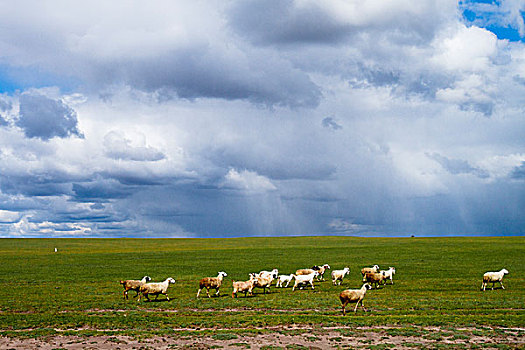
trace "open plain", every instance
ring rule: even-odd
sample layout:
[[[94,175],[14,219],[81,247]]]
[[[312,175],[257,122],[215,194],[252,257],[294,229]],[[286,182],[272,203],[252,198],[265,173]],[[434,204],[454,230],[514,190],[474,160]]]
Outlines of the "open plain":
[[[81,349],[87,348],[154,349],[195,348],[242,348],[265,349],[352,348],[375,349],[398,348],[523,348],[525,341],[525,237],[382,238],[323,237],[192,239],[0,239],[0,348]],[[231,299],[232,281],[248,280],[248,273],[278,268],[280,273],[289,274],[298,269],[326,263],[333,269],[351,268],[341,286],[333,286],[329,279],[330,269],[325,275],[325,281],[315,283],[315,289],[292,290],[273,286],[267,295],[257,288],[253,296]],[[343,317],[338,296],[343,289],[361,287],[360,268],[375,264],[384,269],[395,266],[394,284],[368,291],[364,300],[367,313],[360,308],[355,315],[349,305],[347,316]],[[137,301],[132,291],[128,300],[123,299],[121,279],[141,279],[145,274],[158,282],[172,276],[177,282],[168,289],[169,301],[161,294],[156,302]],[[207,298],[205,293],[195,298],[201,277],[216,276],[218,271],[227,271],[219,297]],[[504,267],[510,272],[503,281],[505,287],[480,291],[483,272],[499,270]]]

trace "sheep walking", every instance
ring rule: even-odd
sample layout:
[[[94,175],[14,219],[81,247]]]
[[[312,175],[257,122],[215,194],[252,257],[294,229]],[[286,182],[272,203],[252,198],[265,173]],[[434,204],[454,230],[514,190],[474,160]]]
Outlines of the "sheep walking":
[[[393,284],[394,284],[393,280],[393,276],[395,273],[396,272],[395,267],[389,267],[389,269],[387,270],[381,270],[380,273],[384,276],[385,280],[385,284],[386,282],[386,280],[390,280],[392,285]]]
[[[124,289],[123,295],[124,299],[128,299],[128,291],[132,290],[136,292],[136,294],[134,297],[138,297],[140,287],[144,284],[152,280],[149,276],[145,276],[140,280],[121,280],[119,283],[123,285]]]
[[[270,288],[273,280],[273,276],[261,276],[260,274],[256,274],[255,277],[254,286],[258,288],[262,288],[263,290],[263,294],[267,293],[266,292],[266,288],[268,288],[268,292],[270,293]]]
[[[261,271],[256,275],[259,277],[267,279],[271,279],[270,284],[271,285],[273,281],[273,280],[277,279],[278,275],[278,269],[275,268],[271,271]]]
[[[150,301],[149,295],[154,295],[156,296],[155,300],[157,300],[159,294],[164,294],[169,302],[170,301],[167,291],[170,284],[174,284],[175,282],[174,278],[169,277],[165,281],[158,283],[146,283],[140,286],[139,292],[146,297],[147,301]],[[139,302],[141,298],[140,294],[138,300]]]
[[[366,273],[363,277],[363,282],[367,282],[371,284],[374,284],[376,289],[379,287],[377,286],[385,282],[385,277],[380,273]]]
[[[314,288],[315,290],[313,282],[314,278],[318,276],[318,272],[316,271],[315,271],[311,273],[312,274],[295,276],[295,282],[292,291],[295,291],[296,287],[301,285],[301,289],[303,288],[302,284],[310,284],[313,290]]]
[[[342,282],[345,275],[349,273],[349,269],[350,268],[346,267],[342,270],[333,270],[331,274],[332,278],[332,282],[335,286],[337,282],[339,282],[338,284],[339,286]]]
[[[485,288],[488,283],[492,283],[492,291],[494,288],[494,284],[497,282],[501,283],[500,284],[502,289],[505,289],[502,283],[502,278],[503,280],[504,275],[510,273],[505,269],[503,267],[503,269],[497,272],[486,272],[483,276],[481,288],[485,292]]]
[[[378,273],[379,271],[379,267],[378,265],[374,265],[374,266],[370,268],[371,267],[365,267],[361,269],[361,273],[363,277],[366,273]]]
[[[256,275],[254,274],[250,274],[250,279],[247,281],[232,281],[233,289],[232,294],[232,298],[237,297],[237,293],[240,292],[244,292],[244,294],[245,298],[248,292],[251,295],[253,295],[253,289],[255,285]]]
[[[200,280],[199,285],[199,289],[196,297],[198,298],[200,293],[203,288],[206,288],[206,292],[208,297],[210,298],[209,289],[212,288],[216,290],[216,291],[215,295],[219,296],[220,288],[222,284],[223,278],[223,277],[227,276],[226,272],[222,271],[219,271],[217,277],[206,277]]]
[[[291,275],[279,275],[277,280],[276,287],[282,287],[287,288],[289,285],[291,281],[295,276],[294,274],[289,274]],[[283,286],[284,283],[286,283],[286,286]]]
[[[372,288],[368,283],[364,283],[361,289],[350,289],[342,291],[339,296],[340,300],[342,304],[342,312],[344,317],[346,314],[346,308],[345,310],[347,304],[352,302],[356,302],[356,305],[354,309],[354,313],[355,313],[360,302],[364,311],[366,312],[363,301],[367,290]]]
[[[313,266],[312,269],[318,272],[317,280],[321,280],[324,281],[324,274],[326,271],[326,270],[331,268],[330,265],[326,264],[325,264],[321,266]]]

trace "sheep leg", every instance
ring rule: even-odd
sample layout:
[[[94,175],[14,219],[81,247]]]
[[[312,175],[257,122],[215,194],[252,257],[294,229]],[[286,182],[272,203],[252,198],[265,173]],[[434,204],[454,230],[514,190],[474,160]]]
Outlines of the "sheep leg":
[[[199,289],[196,296],[198,298],[201,291],[201,289]]]
[[[209,293],[209,287],[206,287],[206,290],[208,298],[212,298],[211,297]]]
[[[494,286],[495,282],[492,282],[492,290],[494,290]]]
[[[126,289],[123,293],[123,297],[124,299],[128,299],[127,291]]]
[[[356,311],[360,302],[360,300],[358,300],[354,309],[354,313],[356,313]]]
[[[348,303],[348,301],[344,301],[346,302],[343,302],[342,307],[343,316],[347,315],[346,314],[346,310],[345,308]]]
[[[167,293],[165,294],[168,301],[170,300],[168,294]]]
[[[361,303],[361,305],[365,313],[366,312],[367,312],[366,308],[364,307],[364,303],[362,298]]]
[[[218,296],[219,296],[220,289],[218,288],[217,287],[215,295]]]
[[[502,283],[502,281],[499,281],[500,285],[501,285],[502,289],[505,289]]]
[[[311,281],[310,282],[310,283],[312,287],[313,290],[314,288],[313,280]]]

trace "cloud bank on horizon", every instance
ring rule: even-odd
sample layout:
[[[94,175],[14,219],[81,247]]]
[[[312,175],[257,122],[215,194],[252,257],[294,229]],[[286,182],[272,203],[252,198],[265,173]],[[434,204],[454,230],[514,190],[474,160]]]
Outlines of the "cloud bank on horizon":
[[[283,235],[356,235],[367,236],[448,235],[525,235],[525,1],[398,0],[389,2],[342,0],[155,1],[130,3],[119,0],[78,2],[24,0],[0,7],[0,169],[0,237],[211,237]]]

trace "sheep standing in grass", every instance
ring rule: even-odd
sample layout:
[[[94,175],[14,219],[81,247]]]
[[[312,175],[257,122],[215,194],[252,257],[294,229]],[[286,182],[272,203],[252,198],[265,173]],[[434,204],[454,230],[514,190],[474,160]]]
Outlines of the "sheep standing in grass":
[[[249,280],[244,282],[240,281],[234,281],[232,282],[233,286],[232,298],[237,297],[237,293],[240,292],[244,292],[245,298],[248,292],[251,296],[253,294],[252,292],[255,285],[256,275],[254,274],[250,274],[250,278]]]
[[[317,280],[323,280],[324,282],[324,274],[326,271],[326,270],[331,268],[330,265],[326,264],[325,264],[321,266],[317,266],[312,267],[312,269],[318,272]]]
[[[381,270],[380,272],[385,278],[385,282],[386,284],[386,280],[390,280],[392,285],[393,284],[394,284],[393,280],[393,276],[395,273],[396,272],[395,267],[389,267],[389,269],[387,270]]]
[[[318,276],[318,272],[316,271],[315,271],[311,273],[312,274],[295,276],[295,282],[293,287],[292,290],[293,291],[295,290],[297,286],[301,285],[305,284],[310,284],[313,290],[314,286],[313,282],[314,278]],[[301,286],[301,290],[303,287]]]
[[[481,288],[484,292],[485,288],[488,283],[492,283],[492,291],[494,288],[494,283],[499,282],[503,290],[504,289],[505,289],[502,283],[502,278],[503,280],[504,275],[510,273],[505,269],[503,269],[497,272],[486,272],[483,276]]]
[[[361,289],[350,289],[342,291],[339,296],[340,300],[342,304],[342,308],[343,316],[347,315],[346,314],[346,310],[345,308],[347,304],[352,302],[356,302],[356,305],[354,309],[354,313],[355,313],[360,302],[365,312],[366,312],[363,301],[367,290],[372,288],[368,283],[364,283]]]
[[[380,273],[366,273],[363,277],[363,282],[367,282],[371,284],[374,284],[376,289],[377,289],[379,284],[381,284],[385,281],[385,277]]]
[[[273,281],[273,277],[272,275],[262,276],[260,274],[256,274],[255,276],[254,287],[261,288],[263,289],[263,294],[267,293],[266,292],[266,288],[268,288],[268,292],[270,293],[270,289],[272,281]]]
[[[363,277],[366,273],[378,273],[379,271],[379,267],[378,265],[374,265],[374,266],[370,268],[371,267],[366,267],[361,269],[361,273]]]
[[[270,286],[273,281],[273,280],[277,279],[278,275],[278,269],[275,268],[271,271],[261,271],[258,273],[258,277],[265,278],[265,279],[270,278],[271,278]]]
[[[296,275],[292,274],[289,274],[291,275],[279,275],[277,280],[276,287],[283,287],[283,284],[286,283],[286,286],[284,286],[285,288],[289,286],[289,284],[294,277]]]
[[[221,286],[223,279],[223,277],[227,276],[226,272],[222,271],[219,271],[217,277],[206,277],[200,280],[199,285],[199,289],[196,297],[198,298],[200,293],[203,288],[206,288],[206,292],[208,297],[210,297],[209,293],[209,289],[212,288],[216,290],[216,291],[215,295],[219,296],[219,290]]]
[[[149,276],[145,276],[140,280],[122,280],[121,279],[120,284],[122,284],[124,288],[123,297],[128,300],[128,290],[132,290],[136,292],[136,294],[134,297],[138,296],[140,287],[144,284],[152,280]]]
[[[155,300],[157,300],[159,294],[165,294],[168,301],[170,300],[167,291],[170,284],[174,284],[175,282],[174,278],[169,277],[164,281],[160,283],[146,283],[140,286],[139,292],[146,297],[147,301],[150,301],[149,295],[154,295],[156,296]],[[140,295],[138,301],[140,301]]]
[[[331,274],[333,284],[336,285],[336,282],[339,282],[339,286],[341,284],[343,279],[345,276],[345,275],[349,273],[349,269],[350,268],[346,267],[342,270],[333,270]]]

